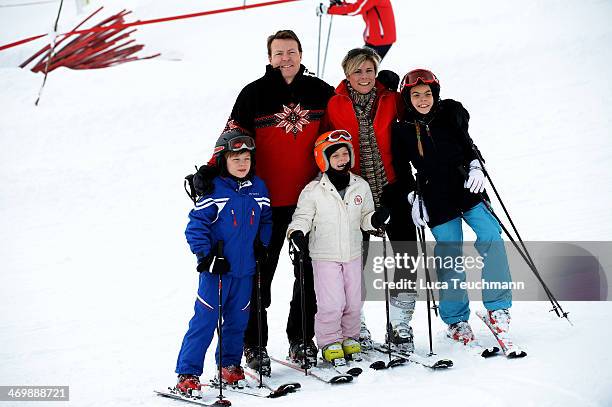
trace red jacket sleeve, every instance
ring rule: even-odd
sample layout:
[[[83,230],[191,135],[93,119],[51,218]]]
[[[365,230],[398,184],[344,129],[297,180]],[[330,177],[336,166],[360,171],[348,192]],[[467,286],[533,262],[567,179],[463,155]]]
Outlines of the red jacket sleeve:
[[[328,14],[335,15],[353,15],[362,14],[376,5],[377,1],[375,0],[358,0],[354,3],[344,3],[340,5],[334,5],[330,6],[328,10]]]

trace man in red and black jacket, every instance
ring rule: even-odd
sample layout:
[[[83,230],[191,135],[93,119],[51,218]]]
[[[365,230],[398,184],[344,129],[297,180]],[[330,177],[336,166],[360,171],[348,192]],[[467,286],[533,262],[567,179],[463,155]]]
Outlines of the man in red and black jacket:
[[[263,179],[269,191],[272,209],[273,230],[267,258],[261,265],[262,282],[261,286],[262,304],[262,345],[264,349],[262,371],[269,372],[270,364],[265,348],[268,340],[268,329],[266,308],[270,307],[271,299],[270,287],[287,231],[301,191],[316,175],[318,170],[313,155],[314,143],[319,134],[319,125],[328,101],[334,94],[334,88],[323,81],[309,74],[301,63],[302,51],[301,44],[294,31],[282,30],[269,37],[267,42],[269,62],[264,76],[245,86],[238,96],[225,129],[237,126],[251,133],[256,142],[256,175]],[[300,360],[304,354],[299,270],[296,264],[294,285],[287,326],[287,333],[290,345],[290,356]],[[305,336],[307,340],[306,354],[316,358],[317,349],[312,340],[314,336],[314,316],[316,312],[316,303],[310,259],[307,255],[304,263],[305,281],[305,309],[306,323]],[[254,287],[251,305],[251,315],[244,339],[247,364],[252,368],[259,369],[258,344],[257,293]]]
[[[329,8],[321,7],[320,12],[326,12],[331,15],[347,15],[351,16],[361,14],[366,24],[363,36],[366,46],[375,50],[379,55],[382,60],[396,40],[396,31],[394,15],[390,0],[358,0],[353,3],[349,3],[339,0],[331,0]]]

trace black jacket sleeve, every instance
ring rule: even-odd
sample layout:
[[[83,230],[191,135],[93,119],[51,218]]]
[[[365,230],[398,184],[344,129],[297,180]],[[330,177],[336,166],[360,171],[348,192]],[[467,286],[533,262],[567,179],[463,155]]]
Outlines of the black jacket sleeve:
[[[407,138],[406,129],[406,123],[402,122],[397,122],[392,125],[391,142],[392,164],[401,187],[408,192],[416,190],[416,183],[413,175],[412,174],[412,166],[409,159],[410,155],[409,147],[406,142]]]

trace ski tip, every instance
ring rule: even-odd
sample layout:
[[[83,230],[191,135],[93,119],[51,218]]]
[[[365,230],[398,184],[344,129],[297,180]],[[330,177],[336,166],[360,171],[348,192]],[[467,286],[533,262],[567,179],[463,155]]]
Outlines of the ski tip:
[[[381,360],[376,360],[378,361],[373,362],[369,367],[374,370],[382,370],[387,368],[387,366],[385,362]]]
[[[358,377],[363,371],[361,368],[357,367],[353,367],[353,368],[347,370],[347,373],[352,376],[354,377]]]
[[[498,354],[500,350],[499,347],[495,346],[487,348],[486,348],[481,352],[481,356],[484,358],[488,358],[494,356]]]
[[[525,351],[521,350],[512,350],[507,353],[507,358],[511,359],[522,358],[527,356],[527,354]]]
[[[276,398],[284,396],[288,394],[293,393],[301,388],[301,384],[299,383],[288,383],[280,386],[275,390],[270,393],[267,397],[270,398]]]
[[[346,374],[348,375],[340,375],[332,378],[329,383],[335,384],[346,383],[352,382],[354,377],[350,375]]]
[[[445,359],[441,360],[440,360],[434,363],[432,366],[433,369],[446,369],[452,367],[454,364],[451,360]]]

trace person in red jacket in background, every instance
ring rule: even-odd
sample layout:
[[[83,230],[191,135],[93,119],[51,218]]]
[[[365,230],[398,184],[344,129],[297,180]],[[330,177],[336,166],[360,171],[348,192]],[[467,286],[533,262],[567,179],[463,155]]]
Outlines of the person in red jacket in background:
[[[400,181],[395,174],[391,152],[391,128],[400,115],[397,108],[401,106],[399,93],[380,82],[377,77],[380,58],[374,50],[368,47],[351,49],[342,61],[342,67],[346,78],[336,87],[336,93],[328,102],[322,125],[323,129],[342,129],[351,133],[355,159],[353,172],[365,179],[371,188],[376,210],[388,208],[390,215],[390,221],[386,229],[395,254],[416,256],[416,230],[411,221],[411,206],[407,200],[407,194],[415,185],[414,179],[408,176]],[[391,290],[390,307],[392,331],[387,339],[391,345],[401,351],[410,352],[414,350],[412,329],[410,325],[416,298],[416,292],[395,289]],[[393,278],[397,282],[407,279],[414,280],[417,275],[406,269],[397,269]],[[363,318],[360,336],[361,347],[367,349],[371,344],[371,339]],[[369,241],[369,235],[364,233],[364,241]]]
[[[365,46],[369,47],[375,50],[382,60],[396,40],[396,31],[394,15],[390,0],[358,0],[353,3],[337,0],[331,0],[328,8],[320,3],[317,14],[326,13],[333,15],[349,15],[351,16],[361,14],[366,24],[366,26],[363,37],[365,42]]]

